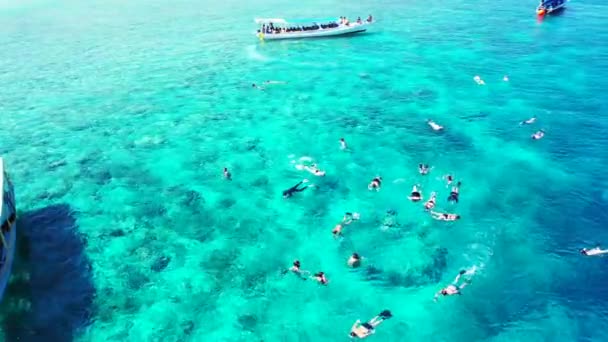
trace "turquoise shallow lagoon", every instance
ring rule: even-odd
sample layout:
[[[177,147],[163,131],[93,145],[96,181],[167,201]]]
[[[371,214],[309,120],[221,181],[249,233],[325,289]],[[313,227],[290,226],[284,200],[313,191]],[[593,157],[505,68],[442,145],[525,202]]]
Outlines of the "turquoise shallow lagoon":
[[[351,324],[389,308],[395,316],[380,326],[369,341],[608,341],[607,258],[582,258],[579,248],[608,243],[607,111],[608,107],[608,6],[601,1],[573,1],[562,15],[536,20],[534,1],[310,1],[300,4],[284,2],[108,1],[52,1],[0,2],[0,150],[15,183],[27,260],[16,264],[12,285],[2,303],[3,335],[9,341],[346,341]],[[378,22],[371,32],[345,38],[260,43],[254,36],[253,17],[367,16],[371,12]],[[424,196],[438,192],[437,209],[462,215],[460,222],[437,222],[407,198],[413,184],[420,184]],[[434,293],[450,282],[460,269],[475,266],[479,269],[461,296],[432,301]],[[325,272],[330,282],[326,287],[281,272],[298,258],[305,270]],[[296,169],[293,162],[304,155],[313,158],[328,174],[321,178]],[[345,228],[342,239],[334,239],[330,232],[346,211],[361,213],[361,220]],[[463,182],[459,204],[447,203],[446,173]],[[316,186],[285,200],[280,192],[308,177]],[[346,267],[346,259],[354,251],[366,258],[360,270]],[[397,211],[397,226],[382,230],[381,223],[388,209]],[[384,177],[381,192],[369,192],[366,185],[376,174]],[[287,81],[257,90],[250,85],[267,80]],[[430,129],[425,120],[431,118],[446,128],[440,134]],[[434,166],[429,176],[418,175],[418,162]],[[546,138],[534,142],[529,135],[542,127]],[[222,167],[231,169],[233,181],[222,179]],[[351,151],[340,151],[338,138],[347,140]],[[537,116],[535,125],[519,126],[519,121]],[[475,74],[485,79],[485,87],[473,82]]]

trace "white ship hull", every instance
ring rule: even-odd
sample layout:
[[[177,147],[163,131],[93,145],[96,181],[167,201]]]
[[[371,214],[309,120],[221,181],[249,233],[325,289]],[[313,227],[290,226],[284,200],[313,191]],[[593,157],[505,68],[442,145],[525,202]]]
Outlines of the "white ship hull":
[[[338,27],[334,28],[323,29],[321,28],[316,30],[275,33],[266,34],[260,33],[257,34],[260,39],[267,40],[296,39],[311,38],[328,37],[346,35],[364,32],[368,29],[371,24],[369,23],[364,23],[362,24],[352,24],[348,26],[342,25]]]

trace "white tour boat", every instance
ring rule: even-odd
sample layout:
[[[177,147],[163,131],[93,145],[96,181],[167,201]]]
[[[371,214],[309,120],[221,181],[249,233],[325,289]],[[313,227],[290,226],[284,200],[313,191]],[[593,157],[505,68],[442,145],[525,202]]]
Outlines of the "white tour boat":
[[[365,32],[373,22],[372,17],[370,16],[365,20],[359,19],[351,23],[345,18],[305,19],[289,20],[278,18],[265,18],[255,19],[256,23],[259,27],[257,31],[256,36],[261,40],[297,39],[302,38],[312,38],[338,36]]]
[[[1,226],[0,231],[0,301],[2,297],[11,274],[11,270],[16,247],[16,211],[13,185],[5,172],[2,158],[0,158],[0,222]]]

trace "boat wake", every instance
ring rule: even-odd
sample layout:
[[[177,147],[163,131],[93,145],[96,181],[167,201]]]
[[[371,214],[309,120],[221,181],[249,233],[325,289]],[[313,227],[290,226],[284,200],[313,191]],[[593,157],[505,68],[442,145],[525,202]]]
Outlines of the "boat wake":
[[[250,59],[258,61],[262,61],[266,62],[271,60],[272,59],[263,55],[257,51],[257,46],[255,45],[250,45],[246,47],[247,57]]]

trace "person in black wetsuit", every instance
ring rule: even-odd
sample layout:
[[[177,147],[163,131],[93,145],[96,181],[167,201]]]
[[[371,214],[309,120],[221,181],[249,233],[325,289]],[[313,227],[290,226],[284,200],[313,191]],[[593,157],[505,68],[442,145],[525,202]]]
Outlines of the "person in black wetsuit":
[[[292,196],[294,193],[303,191],[309,187],[308,185],[305,186],[301,188],[299,188],[300,185],[304,183],[308,183],[308,179],[304,179],[294,186],[284,191],[283,192],[283,198],[287,198]]]
[[[459,197],[459,189],[461,185],[461,182],[459,181],[456,186],[452,187],[452,190],[448,199],[449,202],[454,202],[458,203]]]

